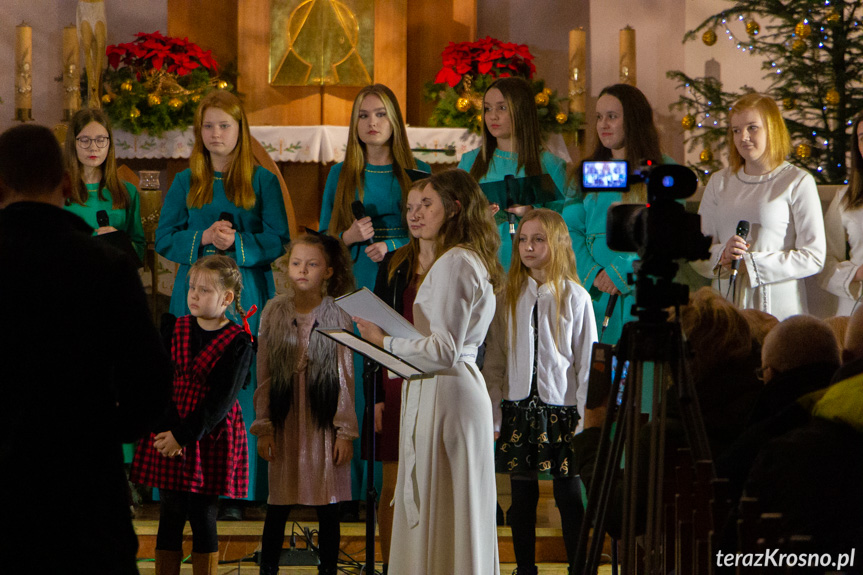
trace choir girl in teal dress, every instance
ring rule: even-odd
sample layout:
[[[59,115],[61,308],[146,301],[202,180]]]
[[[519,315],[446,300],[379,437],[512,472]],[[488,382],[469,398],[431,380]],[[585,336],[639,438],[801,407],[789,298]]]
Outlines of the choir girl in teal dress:
[[[411,181],[405,169],[431,171],[428,164],[414,159],[408,142],[406,129],[397,99],[389,88],[381,84],[373,84],[362,89],[354,100],[344,162],[334,165],[329,172],[324,192],[319,228],[342,239],[349,249],[353,260],[353,272],[358,288],[374,289],[379,264],[387,253],[407,244],[408,235],[403,216],[405,200]],[[364,499],[363,482],[365,468],[360,456],[361,450],[358,439],[354,446],[354,458],[352,462],[352,484],[354,499]],[[355,381],[362,382],[363,364],[361,356],[354,354]],[[365,216],[358,220],[353,216],[352,205],[356,200],[363,203]],[[366,408],[364,395],[358,391],[355,403],[359,419]]]
[[[543,149],[540,129],[533,92],[526,81],[518,77],[498,78],[484,93],[482,146],[463,155],[458,167],[469,172],[480,184],[504,180],[507,175],[519,177],[549,174],[561,194],[566,188],[566,170],[564,160]],[[501,241],[499,256],[505,270],[509,268],[512,252],[512,244],[507,221],[498,225]],[[533,206],[514,206],[506,209],[520,218]],[[502,209],[495,203],[492,209]],[[558,206],[546,205],[552,209]]]
[[[108,118],[101,109],[82,109],[74,115],[68,128],[64,151],[65,166],[72,182],[73,193],[67,200],[66,209],[79,216],[99,234],[121,231],[127,234],[139,258],[143,259],[146,246],[140,215],[139,193],[133,184],[118,179],[113,139]],[[96,214],[103,210],[108,214],[108,226],[100,226]]]
[[[576,193],[577,199],[569,200],[563,210],[563,215],[569,229],[576,258],[579,277],[591,296],[597,325],[602,325],[609,297],[614,293],[620,296],[601,340],[605,343],[615,344],[620,337],[623,324],[634,319],[631,310],[634,300],[633,286],[627,284],[627,274],[632,272],[632,263],[638,257],[634,254],[611,251],[606,244],[606,214],[612,202],[646,203],[646,190],[644,184],[635,184],[626,192],[606,192]],[[653,119],[652,109],[647,99],[636,87],[617,83],[602,90],[596,106],[596,128],[598,140],[592,153],[586,160],[628,160],[631,169],[649,160],[656,164],[672,161],[661,153],[658,134]],[[581,173],[573,176],[580,183]]]
[[[288,224],[280,186],[275,175],[254,163],[247,120],[239,99],[228,91],[214,90],[201,100],[194,122],[195,143],[190,158],[190,168],[177,174],[165,199],[156,236],[156,251],[168,259],[180,264],[174,284],[169,312],[178,317],[190,314],[186,301],[189,267],[202,256],[220,253],[233,258],[241,271],[244,287],[240,304],[243,309],[250,310],[256,305],[259,311],[275,294],[271,263],[285,252],[283,247],[289,240]],[[247,424],[254,421],[253,398],[255,380],[239,396]],[[266,487],[256,487],[256,457],[249,457],[250,497],[266,496]],[[252,336],[257,334],[259,313],[248,318]],[[254,438],[250,438],[250,453],[257,453]],[[243,318],[230,318],[242,324]]]

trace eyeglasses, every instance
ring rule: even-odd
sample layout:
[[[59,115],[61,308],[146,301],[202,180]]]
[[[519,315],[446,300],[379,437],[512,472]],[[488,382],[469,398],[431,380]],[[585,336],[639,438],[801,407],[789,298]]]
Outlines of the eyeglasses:
[[[76,137],[78,147],[86,149],[90,147],[91,142],[95,142],[96,146],[99,148],[105,148],[108,144],[111,138],[107,136],[99,136],[95,138],[85,137],[87,136]]]

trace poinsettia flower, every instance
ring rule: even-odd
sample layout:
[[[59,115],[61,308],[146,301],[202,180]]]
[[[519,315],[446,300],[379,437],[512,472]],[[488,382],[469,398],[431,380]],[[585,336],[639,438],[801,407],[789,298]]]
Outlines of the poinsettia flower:
[[[462,80],[462,76],[456,73],[450,68],[442,68],[438,73],[435,78],[434,83],[446,83],[451,87],[455,87]]]

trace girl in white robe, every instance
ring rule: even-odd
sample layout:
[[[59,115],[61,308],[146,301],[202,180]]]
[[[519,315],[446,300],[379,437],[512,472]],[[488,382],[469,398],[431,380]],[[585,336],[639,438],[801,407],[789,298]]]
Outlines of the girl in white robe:
[[[423,238],[437,240],[437,257],[418,289],[413,310],[415,327],[424,335],[419,339],[390,338],[372,323],[354,317],[362,336],[427,373],[423,378],[405,382],[403,386],[398,478],[395,492],[392,546],[389,561],[390,575],[499,574],[499,562],[497,541],[492,409],[484,380],[476,364],[476,357],[495,312],[495,291],[502,283],[502,268],[497,258],[499,239],[486,199],[476,182],[464,170],[450,170],[416,183],[407,197],[407,224]]]
[[[742,309],[753,308],[772,314],[781,321],[789,316],[807,312],[804,279],[820,272],[824,264],[826,248],[823,217],[816,184],[811,174],[784,161],[790,150],[790,137],[776,103],[769,97],[753,93],[740,98],[730,110],[728,132],[729,166],[715,173],[708,183],[699,209],[703,234],[712,236],[711,259],[693,263],[693,267],[704,276],[714,278],[713,286]],[[749,221],[750,229],[746,239],[737,234],[738,222]],[[732,290],[728,287],[735,260],[740,267]]]

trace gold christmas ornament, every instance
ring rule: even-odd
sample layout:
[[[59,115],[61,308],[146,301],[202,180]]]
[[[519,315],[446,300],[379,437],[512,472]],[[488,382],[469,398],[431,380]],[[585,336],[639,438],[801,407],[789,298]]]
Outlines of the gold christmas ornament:
[[[223,89],[221,90],[227,89],[228,85],[228,83],[226,81],[222,80],[220,80],[216,85],[218,89]]]
[[[542,94],[543,92],[546,96],[551,97],[552,93],[552,91],[551,89],[546,87],[546,88],[543,89]]]
[[[838,11],[834,8],[832,12],[827,16],[826,20],[828,24],[833,25],[837,24],[840,21],[841,17]]]
[[[460,112],[467,112],[470,108],[470,99],[462,97],[457,100],[456,105],[456,109]]]
[[[696,117],[691,114],[687,114],[682,118],[681,123],[683,129],[688,130],[692,129],[696,123]]]
[[[129,115],[130,119],[136,119],[141,116],[141,112],[136,108],[134,107],[130,110]]]
[[[799,37],[804,39],[809,37],[811,34],[811,28],[809,24],[805,21],[801,21],[795,25],[795,34]]]
[[[475,118],[477,123],[482,126],[483,120],[482,114],[477,114]]]
[[[840,97],[839,93],[835,88],[831,88],[826,94],[824,100],[827,105],[833,106],[837,106],[840,101]]]
[[[101,102],[106,105],[111,103],[113,101],[113,97],[109,94],[104,94],[101,98]]]
[[[801,143],[802,144],[797,145],[795,149],[795,154],[798,159],[804,160],[810,158],[812,153],[812,149],[809,145]]]
[[[713,151],[709,148],[704,148],[700,153],[699,158],[702,163],[710,163],[713,159]]]
[[[156,94],[149,94],[147,98],[147,102],[150,107],[158,106],[161,102],[161,98]]]
[[[179,109],[183,104],[183,103],[180,99],[176,98],[169,99],[168,106],[174,109]]]
[[[796,107],[796,100],[793,98],[788,97],[790,98],[784,98],[783,101],[783,108],[786,110],[794,110]]]
[[[760,26],[758,22],[754,20],[748,20],[745,26],[747,34],[751,36],[756,36],[760,30]]]
[[[806,51],[807,45],[804,40],[797,38],[792,44],[792,52],[797,55],[801,55]]]
[[[201,95],[199,94],[195,94],[191,96],[191,100],[193,103],[197,103],[200,101],[201,97]]]
[[[124,81],[120,86],[121,90],[129,92],[131,92],[133,88],[132,83],[128,81]]]
[[[568,115],[565,113],[560,113],[556,114],[555,118],[558,123],[562,125],[566,123],[568,120]]]
[[[707,29],[702,36],[702,40],[705,45],[710,46],[714,45],[717,40],[717,35],[714,29]]]
[[[549,104],[549,96],[542,92],[535,95],[535,102],[537,106],[543,107]]]

